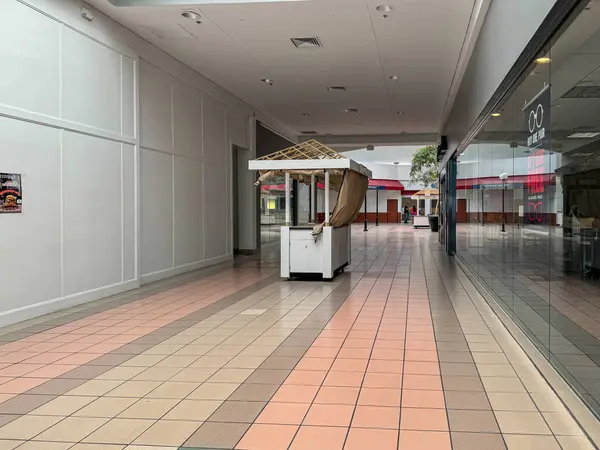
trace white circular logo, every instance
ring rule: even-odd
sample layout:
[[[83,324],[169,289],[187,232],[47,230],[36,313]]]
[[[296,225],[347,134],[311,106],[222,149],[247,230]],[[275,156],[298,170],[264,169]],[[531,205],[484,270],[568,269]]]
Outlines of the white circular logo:
[[[537,108],[534,110],[532,109],[529,115],[528,122],[529,131],[533,134],[534,130],[541,127],[543,123],[544,114],[544,110],[542,104],[538,104]]]

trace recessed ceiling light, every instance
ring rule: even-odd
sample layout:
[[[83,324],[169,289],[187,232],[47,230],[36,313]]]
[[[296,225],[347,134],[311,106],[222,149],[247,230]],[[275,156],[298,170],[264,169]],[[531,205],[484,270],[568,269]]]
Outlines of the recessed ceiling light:
[[[397,75],[392,75],[388,77],[390,78],[389,79],[393,81],[395,81],[399,80],[399,76]]]
[[[391,5],[380,5],[376,7],[376,10],[381,13],[388,13],[390,12],[395,8]]]
[[[262,79],[261,81],[267,84],[272,85],[274,84],[274,80],[273,80],[269,78],[264,78],[266,79]]]
[[[358,113],[361,111],[357,108],[345,108],[341,110],[346,113]]]
[[[598,136],[600,136],[600,132],[575,132],[568,136],[567,137],[567,138],[572,139],[589,139],[594,138]]]
[[[501,116],[501,113],[497,112],[495,113],[490,114],[493,116],[491,117],[497,117]]]
[[[537,64],[549,64],[551,61],[551,59],[552,58],[544,56],[546,57],[542,57],[538,58],[535,60]]]
[[[398,111],[395,113],[399,116],[402,116],[404,113],[404,111]]]
[[[199,14],[193,11],[182,11],[181,14],[181,16],[187,19],[196,20],[200,20],[200,18],[201,18]]]

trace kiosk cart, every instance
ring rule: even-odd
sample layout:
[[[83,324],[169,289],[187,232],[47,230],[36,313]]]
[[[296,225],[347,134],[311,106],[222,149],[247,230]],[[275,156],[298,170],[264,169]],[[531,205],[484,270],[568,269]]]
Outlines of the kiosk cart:
[[[368,187],[368,179],[372,175],[368,169],[354,161],[345,157],[314,140],[312,140],[249,162],[249,169],[259,171],[260,175],[257,185],[271,176],[285,175],[285,225],[281,227],[281,277],[288,279],[306,274],[321,275],[323,279],[330,280],[351,262],[351,224],[358,214]],[[291,225],[290,194],[290,182],[291,178],[310,185],[313,193],[316,183],[324,185],[324,224]],[[338,197],[332,213],[330,207],[330,190],[338,191]],[[315,205],[315,195],[311,195],[311,213]]]
[[[437,199],[439,204],[439,190],[434,188],[427,188],[429,189],[424,189],[414,194],[410,199],[417,200],[425,199],[425,208],[424,215],[421,215],[420,207],[417,207],[417,215],[413,217],[413,224],[414,228],[423,227],[430,227],[428,215],[433,214],[437,214],[431,211],[431,199]],[[436,208],[437,211],[437,205]]]

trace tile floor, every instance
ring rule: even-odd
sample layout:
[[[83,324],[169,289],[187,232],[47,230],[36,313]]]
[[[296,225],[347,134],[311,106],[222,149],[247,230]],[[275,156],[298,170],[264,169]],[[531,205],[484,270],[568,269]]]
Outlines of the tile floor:
[[[173,450],[177,449],[312,450],[358,449],[451,450],[585,450],[595,448],[518,346],[496,320],[492,310],[474,301],[472,287],[459,269],[443,255],[431,232],[400,226],[382,226],[365,233],[358,227],[353,232],[354,259],[347,272],[330,283],[280,280],[275,259],[242,258],[234,267],[217,267],[167,280],[123,295],[71,309],[5,329],[0,338],[0,449],[73,450]]]

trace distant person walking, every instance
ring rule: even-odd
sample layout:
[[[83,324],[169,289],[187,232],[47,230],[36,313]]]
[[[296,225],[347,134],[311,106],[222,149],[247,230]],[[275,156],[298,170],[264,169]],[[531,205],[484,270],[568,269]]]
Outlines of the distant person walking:
[[[409,212],[409,207],[407,203],[404,207],[403,214],[403,219],[405,224],[407,224],[409,220],[410,213]]]

